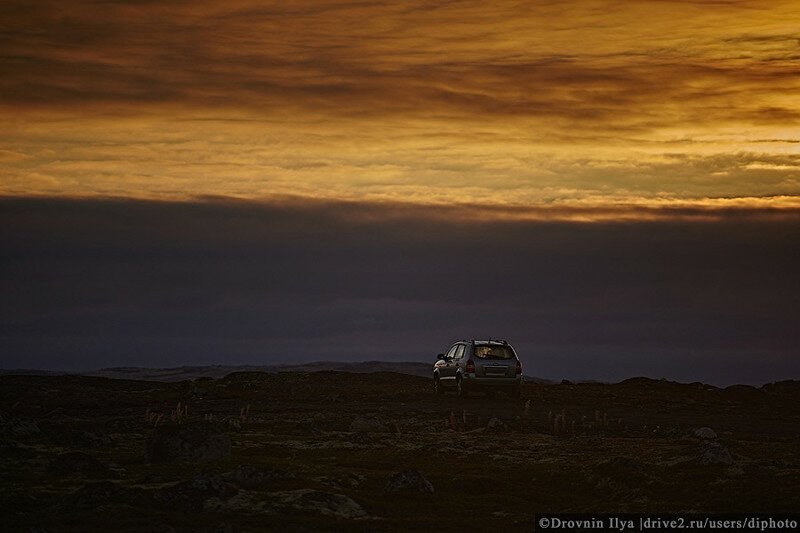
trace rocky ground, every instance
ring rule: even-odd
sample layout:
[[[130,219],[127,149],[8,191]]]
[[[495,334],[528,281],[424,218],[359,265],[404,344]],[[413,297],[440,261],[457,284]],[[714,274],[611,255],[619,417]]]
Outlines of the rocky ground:
[[[798,512],[800,508],[800,382],[782,382],[761,387],[735,386],[726,389],[637,378],[617,384],[526,384],[521,399],[477,396],[465,399],[434,396],[429,378],[391,373],[271,373],[243,372],[220,378],[169,383],[72,376],[0,376],[0,528],[4,531],[358,531],[428,529],[460,531],[496,528],[530,531],[534,513],[594,511],[637,512]]]

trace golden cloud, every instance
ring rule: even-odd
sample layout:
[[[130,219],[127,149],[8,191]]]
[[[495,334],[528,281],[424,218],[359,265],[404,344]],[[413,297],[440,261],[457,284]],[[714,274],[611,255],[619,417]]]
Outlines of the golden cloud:
[[[244,0],[223,3],[158,0],[147,2],[6,2],[0,11],[6,24],[0,35],[0,115],[7,126],[0,134],[0,195],[107,195],[156,198],[191,198],[208,194],[260,199],[284,195],[329,199],[505,206],[548,211],[549,206],[704,206],[725,204],[792,207],[800,191],[800,106],[795,96],[800,90],[800,36],[793,24],[800,12],[793,1],[631,1],[616,5],[586,0],[570,2],[365,2],[336,0],[268,3]]]

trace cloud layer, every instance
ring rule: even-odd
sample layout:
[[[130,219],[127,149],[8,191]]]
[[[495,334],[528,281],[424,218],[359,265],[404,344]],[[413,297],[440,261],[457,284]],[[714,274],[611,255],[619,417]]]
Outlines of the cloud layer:
[[[291,362],[330,359],[428,360],[454,338],[508,337],[520,351],[529,374],[553,378],[619,379],[639,375],[722,384],[796,378],[800,375],[798,319],[800,219],[759,215],[743,220],[737,211],[712,221],[597,222],[589,224],[515,220],[471,220],[465,213],[449,217],[417,205],[351,204],[325,202],[263,203],[206,201],[194,203],[9,199],[0,201],[0,367],[83,369],[105,366]]]
[[[666,201],[706,203],[716,198],[795,198],[800,190],[798,124],[800,37],[792,23],[800,13],[793,1],[633,1],[612,5],[605,2],[420,1],[396,2],[321,1],[289,2],[82,1],[69,3],[47,2],[5,2],[0,9],[4,26],[0,34],[0,112],[7,127],[0,133],[1,193],[7,195],[110,195],[179,198],[208,194],[258,198],[289,194],[323,198],[535,205],[572,203],[653,206]]]

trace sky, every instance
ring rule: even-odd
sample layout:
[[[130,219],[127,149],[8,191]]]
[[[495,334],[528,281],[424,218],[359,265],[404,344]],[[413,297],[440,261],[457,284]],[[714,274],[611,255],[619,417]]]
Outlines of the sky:
[[[616,379],[637,375],[728,383],[800,378],[798,243],[800,223],[800,6],[795,0],[574,1],[191,1],[175,0],[6,2],[0,4],[0,191],[1,241],[0,366],[71,369],[121,365],[286,362],[325,359],[426,359],[456,337],[505,336],[521,345],[528,374],[545,376]]]

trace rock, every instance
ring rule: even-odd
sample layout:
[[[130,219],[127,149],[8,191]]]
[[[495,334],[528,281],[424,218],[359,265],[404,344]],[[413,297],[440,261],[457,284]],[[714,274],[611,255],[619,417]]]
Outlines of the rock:
[[[375,437],[370,433],[359,431],[352,434],[348,439],[348,441],[355,444],[366,445],[371,445],[376,443]]]
[[[496,417],[492,417],[488,422],[486,428],[488,431],[499,432],[503,432],[508,429],[507,425],[500,419]]]
[[[364,481],[365,477],[362,475],[351,473],[345,476],[337,477],[320,476],[312,478],[316,481],[320,483],[334,488],[338,490],[342,490],[345,488],[356,488]]]
[[[645,465],[630,457],[622,456],[615,456],[608,460],[598,464],[593,470],[591,479],[595,481],[597,489],[614,489],[641,486],[647,483],[650,478],[647,473]]]
[[[707,427],[701,427],[696,429],[695,429],[693,433],[695,437],[697,437],[705,440],[709,440],[716,439],[717,435],[711,428]]]
[[[704,442],[699,456],[697,461],[702,465],[713,465],[722,464],[729,465],[733,463],[733,458],[729,451],[725,447],[718,443],[708,442]]]
[[[58,475],[68,475],[79,474],[87,477],[102,478],[112,477],[115,474],[110,469],[95,458],[90,455],[83,452],[68,452],[55,457],[48,466],[48,472]]]
[[[727,394],[743,396],[756,397],[760,395],[764,394],[765,391],[749,385],[737,384],[736,385],[732,385],[725,388],[724,391]]]
[[[229,456],[231,451],[231,439],[225,432],[212,424],[195,426],[165,426],[157,428],[146,443],[145,458],[148,463],[163,463],[177,461],[190,461],[202,463],[218,460]]]
[[[725,474],[729,477],[739,477],[743,476],[745,472],[744,471],[741,467],[737,466],[730,466],[725,469]]]
[[[340,420],[335,417],[327,416],[325,414],[317,412],[311,417],[305,421],[304,428],[306,434],[318,436],[323,434],[328,431],[339,431],[347,429],[346,422],[343,424]]]
[[[113,503],[124,504],[129,504],[133,497],[131,491],[111,481],[102,481],[87,484],[73,493],[67,496],[61,503],[61,508],[69,510],[91,510],[101,506]]]
[[[800,380],[786,380],[782,381],[766,384],[761,387],[766,392],[772,394],[778,394],[796,396],[800,396]]]
[[[377,419],[359,416],[350,424],[350,431],[368,433],[382,433],[389,432],[389,428]]]
[[[297,478],[294,474],[285,470],[273,468],[265,468],[249,465],[240,465],[234,470],[226,473],[222,475],[222,479],[241,488],[248,489],[261,489],[267,487],[277,481],[291,480]]]
[[[610,469],[627,474],[629,474],[642,471],[643,465],[634,459],[626,456],[616,456],[603,463],[603,466]]]
[[[273,514],[279,513],[296,512],[306,514],[320,514],[331,517],[343,519],[365,519],[370,517],[365,510],[356,502],[346,495],[308,489],[293,490],[268,493],[266,498],[261,494],[253,492],[242,491],[231,497],[224,499],[217,497],[212,497],[205,501],[204,510],[208,512],[223,513]]]
[[[365,519],[369,517],[368,513],[356,502],[346,495],[315,490],[305,489],[298,490],[270,493],[274,498],[273,503],[280,507],[288,508],[302,512],[318,513],[326,516],[344,519]]]
[[[386,483],[384,490],[391,493],[409,492],[430,493],[434,493],[434,486],[417,470],[410,469],[393,474]]]
[[[76,444],[84,447],[93,448],[97,448],[110,446],[112,442],[109,436],[101,430],[92,430],[90,431],[84,431],[76,436]]]
[[[299,433],[303,435],[314,436],[318,437],[324,435],[324,431],[318,426],[316,422],[312,420],[302,424],[298,424]]]
[[[264,495],[256,492],[241,491],[230,497],[225,498],[213,497],[206,499],[203,503],[203,511],[208,512],[224,514],[238,514],[242,513],[253,514],[274,514],[275,510],[272,506],[271,501],[265,499]]]
[[[208,474],[198,474],[191,479],[157,490],[153,496],[153,500],[158,506],[168,510],[177,509],[188,511],[199,511],[203,509],[205,500],[211,498],[224,498],[236,494],[237,490],[226,482],[221,476]]]

